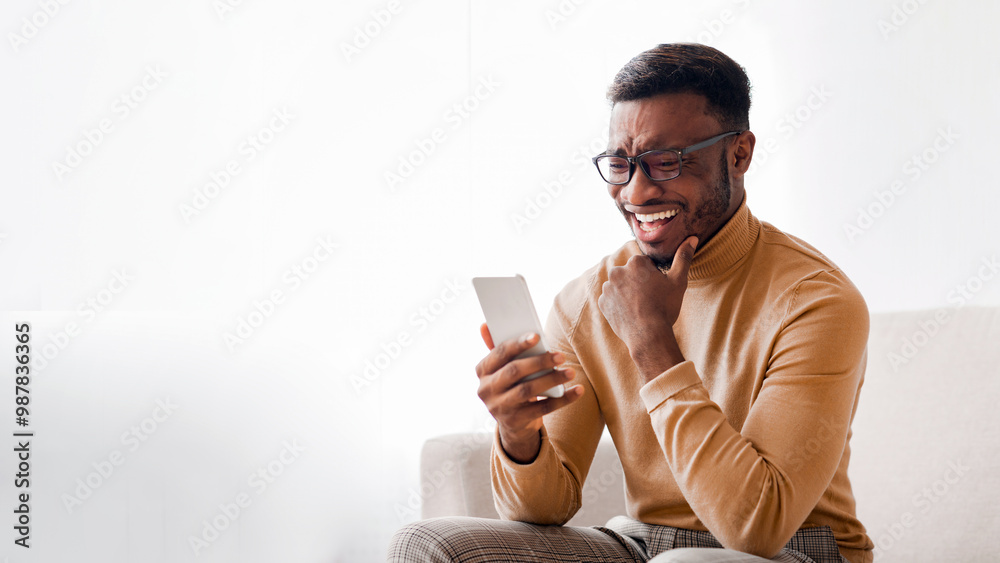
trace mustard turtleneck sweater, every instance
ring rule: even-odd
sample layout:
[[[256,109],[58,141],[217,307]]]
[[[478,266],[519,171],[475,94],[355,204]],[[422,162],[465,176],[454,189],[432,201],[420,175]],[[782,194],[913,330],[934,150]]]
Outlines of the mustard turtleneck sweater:
[[[799,528],[830,525],[843,555],[852,563],[871,562],[873,545],[855,514],[855,504],[848,474],[850,429],[864,375],[869,322],[867,307],[858,290],[841,270],[813,247],[753,217],[744,201],[733,217],[693,256],[688,286],[674,332],[685,360],[644,385],[624,343],[615,335],[596,304],[611,267],[623,265],[640,250],[633,240],[567,285],[556,297],[546,324],[545,341],[551,350],[562,352],[586,392],[580,400],[545,417],[540,453],[532,463],[521,465],[507,457],[495,436],[491,467],[495,501],[502,518],[545,524],[564,524],[581,506],[581,490],[605,425],[613,439],[625,472],[627,515],[642,522],[710,532],[726,547],[771,558]]]

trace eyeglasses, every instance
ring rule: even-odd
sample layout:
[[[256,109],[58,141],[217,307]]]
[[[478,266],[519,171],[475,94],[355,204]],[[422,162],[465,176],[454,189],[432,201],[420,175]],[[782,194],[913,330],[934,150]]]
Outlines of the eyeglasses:
[[[624,185],[629,183],[635,171],[637,163],[647,177],[653,181],[665,181],[674,179],[681,174],[683,156],[697,150],[711,146],[726,137],[739,134],[744,131],[731,131],[713,137],[685,148],[677,150],[651,150],[633,157],[603,154],[595,156],[592,160],[601,176],[608,184],[617,185]]]

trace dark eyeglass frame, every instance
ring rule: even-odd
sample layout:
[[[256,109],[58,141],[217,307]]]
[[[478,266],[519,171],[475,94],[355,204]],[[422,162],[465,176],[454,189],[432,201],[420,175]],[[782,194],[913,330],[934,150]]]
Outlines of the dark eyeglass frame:
[[[700,149],[708,147],[729,136],[741,134],[746,131],[730,131],[712,137],[700,142],[681,149],[656,149],[644,152],[636,156],[626,156],[610,154],[600,154],[593,157],[592,161],[597,169],[599,174],[604,181],[612,185],[625,185],[630,182],[635,172],[637,165],[651,181],[669,181],[680,176],[683,163],[683,156]],[[649,171],[642,161],[644,157],[654,153],[675,153],[678,159],[677,174],[668,178],[657,179],[652,177]],[[612,182],[605,178],[600,167],[600,159],[614,158],[625,159],[629,164],[629,173],[627,179],[621,182]]]

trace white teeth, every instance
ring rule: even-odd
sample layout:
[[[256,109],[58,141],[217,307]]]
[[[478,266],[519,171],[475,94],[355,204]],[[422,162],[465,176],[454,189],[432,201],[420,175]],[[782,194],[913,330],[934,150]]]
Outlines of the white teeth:
[[[646,223],[668,218],[675,216],[679,212],[676,210],[671,210],[669,211],[665,211],[654,214],[635,214],[636,218],[641,222]]]

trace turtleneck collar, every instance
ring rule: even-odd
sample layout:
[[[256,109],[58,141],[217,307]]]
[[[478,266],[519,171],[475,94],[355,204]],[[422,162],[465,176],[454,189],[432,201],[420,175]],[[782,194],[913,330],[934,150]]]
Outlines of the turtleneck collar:
[[[710,240],[696,252],[693,258],[688,277],[689,281],[696,281],[710,278],[720,275],[728,270],[746,255],[759,236],[761,226],[759,220],[751,214],[744,194],[743,200],[734,214]]]

